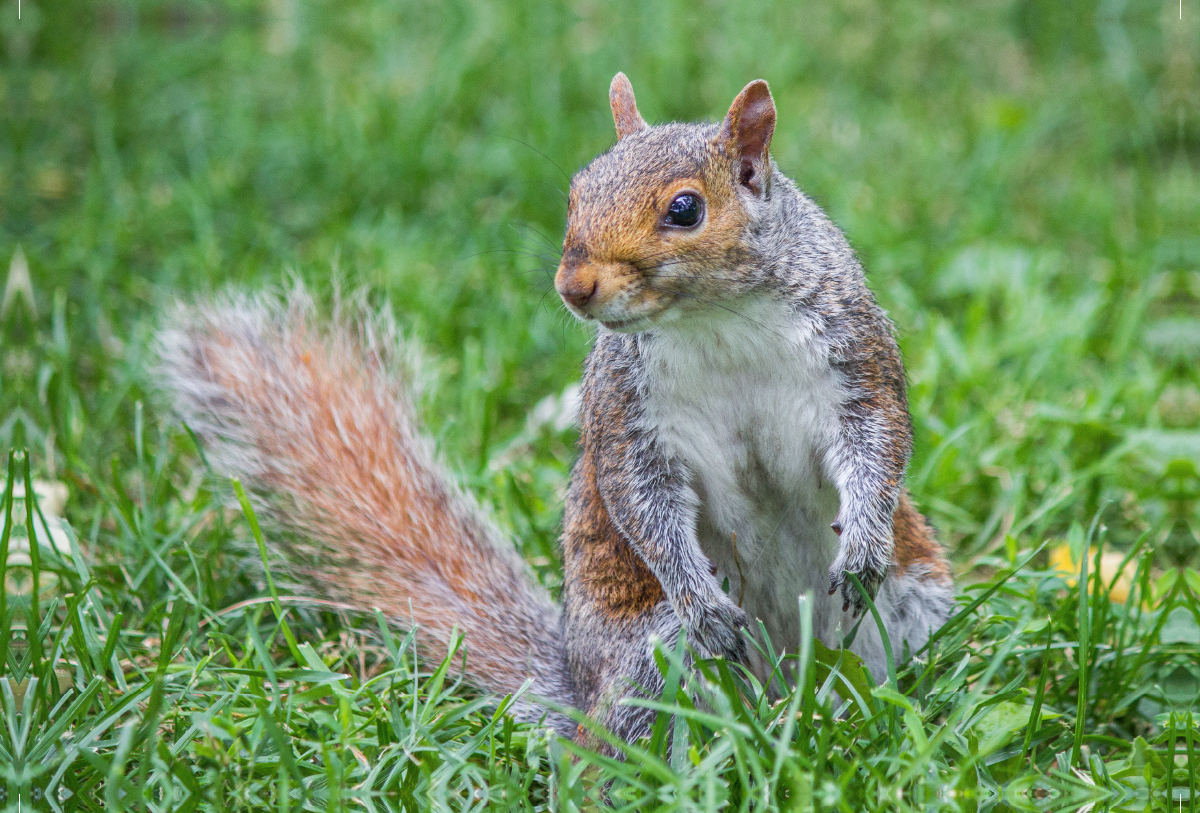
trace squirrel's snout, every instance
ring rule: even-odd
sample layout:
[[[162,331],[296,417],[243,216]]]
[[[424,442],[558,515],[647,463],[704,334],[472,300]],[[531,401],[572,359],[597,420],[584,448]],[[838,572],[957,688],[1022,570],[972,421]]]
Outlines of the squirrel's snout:
[[[579,310],[585,310],[587,306],[595,297],[599,286],[595,271],[588,265],[572,265],[562,264],[558,269],[555,279],[555,287],[562,299],[569,305]]]

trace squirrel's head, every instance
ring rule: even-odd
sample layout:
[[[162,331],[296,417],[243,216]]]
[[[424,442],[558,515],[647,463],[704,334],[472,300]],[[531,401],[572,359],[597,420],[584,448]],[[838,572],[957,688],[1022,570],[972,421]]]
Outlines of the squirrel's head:
[[[772,171],[768,151],[776,120],[775,106],[765,80],[749,83],[736,98],[721,125],[687,124],[647,125],[637,110],[632,88],[624,73],[617,73],[610,87],[610,100],[618,137],[617,145],[595,159],[572,179],[563,253],[554,286],[569,309],[583,320],[596,320],[613,331],[636,332],[738,294],[755,284],[746,270],[755,265],[745,238],[756,212],[770,196]]]

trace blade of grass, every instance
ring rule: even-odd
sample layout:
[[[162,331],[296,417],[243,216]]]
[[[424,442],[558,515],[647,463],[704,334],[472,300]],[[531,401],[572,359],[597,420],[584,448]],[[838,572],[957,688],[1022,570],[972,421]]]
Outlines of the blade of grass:
[[[1088,604],[1088,557],[1085,551],[1081,561],[1077,586],[1079,639],[1077,651],[1078,657],[1078,688],[1075,730],[1071,761],[1075,764],[1084,767],[1081,763],[1081,749],[1086,719],[1088,692],[1088,667],[1090,639]]]
[[[7,473],[3,501],[3,526],[0,530],[0,623],[7,617],[7,568],[9,553],[9,546],[13,524],[13,491],[14,483],[16,451],[11,449],[8,456]],[[4,668],[4,661],[0,659],[0,674]]]
[[[240,480],[232,477],[231,482],[250,527],[258,549],[264,570],[265,578],[272,601],[274,613],[293,657],[298,664],[304,661],[296,640],[284,616],[284,612],[271,573],[265,539],[253,508]]]
[[[34,507],[37,501],[37,496],[34,492],[34,478],[30,472],[29,451],[27,447],[23,454],[24,460],[25,502],[25,535],[29,541],[29,568],[32,585],[29,598],[30,630],[40,630],[42,623],[41,617],[42,607],[42,545],[37,543],[36,525],[34,521]],[[42,636],[33,636],[25,640],[36,659],[42,657]]]
[[[1089,591],[1089,555],[1090,545],[1100,520],[1103,507],[1094,516],[1087,535],[1083,541],[1080,559],[1080,570],[1077,583],[1078,597],[1078,620],[1079,638],[1077,651],[1079,672],[1075,729],[1071,762],[1082,770],[1088,767],[1083,763],[1082,748],[1087,716],[1090,681],[1089,667],[1091,660],[1092,636],[1091,631],[1092,607],[1088,596],[1094,593],[1096,602],[1102,599],[1102,590]]]
[[[815,666],[813,662],[813,628],[812,607],[813,595],[811,590],[798,597],[801,633],[799,647],[799,658],[797,666],[798,681],[787,706],[785,721],[775,747],[775,759],[771,774],[770,786],[777,786],[784,764],[785,757],[791,753],[791,742],[800,706],[804,705],[804,722],[806,731],[810,724],[812,704],[809,698],[813,691],[811,683],[815,678]]]
[[[846,573],[847,576],[859,593],[872,616],[880,635],[885,655],[888,684],[891,688],[898,691],[897,675],[895,662],[890,638],[879,613],[872,599],[857,576],[852,573]]]
[[[1197,763],[1195,746],[1196,732],[1196,721],[1193,713],[1190,709],[1187,713],[1186,732],[1186,738],[1188,773],[1189,798],[1188,813],[1194,813],[1197,805],[1197,775],[1200,771],[1200,764]]]
[[[1023,764],[1025,757],[1029,750],[1036,731],[1040,725],[1040,718],[1047,680],[1050,672],[1049,665],[1049,659],[1053,637],[1053,625],[1051,620],[1047,618],[1047,629],[1046,642],[1041,663],[1041,667],[1033,705],[1029,720],[1020,755],[1019,762]]]

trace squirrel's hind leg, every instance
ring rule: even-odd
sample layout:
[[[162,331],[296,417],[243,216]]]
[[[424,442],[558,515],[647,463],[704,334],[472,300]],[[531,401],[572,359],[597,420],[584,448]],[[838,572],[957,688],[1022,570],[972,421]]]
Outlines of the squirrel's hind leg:
[[[616,618],[584,613],[571,617],[567,627],[568,665],[573,675],[586,714],[622,741],[632,742],[650,733],[657,712],[644,707],[623,702],[631,698],[659,700],[664,687],[663,676],[654,658],[655,646],[672,647],[682,628],[681,621],[665,600],[648,611]],[[582,742],[612,753],[595,734],[580,728],[579,733]]]
[[[874,601],[888,635],[896,668],[902,667],[910,655],[922,648],[931,634],[945,623],[953,603],[953,590],[951,584],[915,568],[900,574],[891,573],[883,583]],[[887,659],[877,625],[868,611],[850,648],[870,670],[877,683],[881,684],[887,680]],[[857,621],[849,621],[850,627]]]
[[[931,634],[945,623],[952,609],[954,593],[950,566],[928,523],[916,509],[906,491],[901,496],[892,521],[895,544],[893,563],[875,599],[875,604],[887,632],[897,667],[906,661],[905,652],[914,653],[926,644]],[[886,654],[874,619],[867,615],[850,650],[861,656],[878,683],[885,680],[887,673]]]

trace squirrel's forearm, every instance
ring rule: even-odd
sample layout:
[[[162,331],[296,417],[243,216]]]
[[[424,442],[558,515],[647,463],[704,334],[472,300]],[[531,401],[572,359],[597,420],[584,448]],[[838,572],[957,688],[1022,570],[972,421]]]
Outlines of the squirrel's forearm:
[[[649,439],[642,436],[605,444],[601,456],[599,490],[612,522],[658,580],[669,603],[696,648],[707,657],[721,656],[741,661],[746,658],[746,647],[739,630],[747,625],[746,614],[734,605],[718,584],[710,562],[701,549],[696,532],[697,498],[686,482],[686,474],[676,463],[668,466]]]
[[[869,409],[841,416],[837,436],[827,455],[827,465],[841,497],[840,522],[855,519],[869,523],[878,523],[890,532],[891,517],[896,507],[910,453],[911,443],[904,434],[896,431],[887,415]]]
[[[695,533],[696,519],[695,496],[677,472],[671,472],[646,441],[635,441],[604,450],[600,457],[600,492],[613,522],[659,581],[669,601],[686,623],[689,617],[689,610],[699,597],[704,597],[719,589],[710,573],[710,563],[701,550]]]
[[[668,461],[661,453],[645,424],[635,399],[617,399],[616,376],[610,376],[603,430],[589,440],[596,452],[597,485],[610,519],[659,581],[669,601],[686,623],[692,606],[718,588],[710,572],[710,563],[701,550],[695,533],[697,499],[687,482],[688,473],[681,461]],[[620,409],[613,406],[620,400]]]
[[[892,518],[900,497],[901,479],[894,473],[880,467],[869,451],[870,443],[865,450],[857,427],[842,436],[831,450],[827,459],[840,496],[840,507],[833,529],[841,537],[839,562],[844,568],[864,578],[866,573],[884,574],[892,556],[893,540]]]
[[[846,379],[853,397],[841,406],[837,436],[826,456],[826,466],[838,489],[841,503],[834,529],[841,537],[840,551],[831,576],[834,589],[841,584],[844,571],[853,572],[872,593],[885,576],[893,556],[893,517],[898,505],[912,446],[911,424],[905,404],[902,378],[889,368],[889,353],[881,360],[875,356],[870,363],[857,365]]]
[[[686,629],[693,644],[706,653],[741,659],[746,650],[738,629],[746,624],[745,616],[722,591],[696,535],[698,500],[689,483],[690,473],[683,461],[664,456],[644,411],[645,400],[638,386],[643,374],[636,342],[609,336],[595,349],[584,384],[585,426],[583,441],[586,452],[594,456],[596,485],[608,519],[658,581],[669,604]],[[603,416],[603,420],[591,420],[591,415]]]

